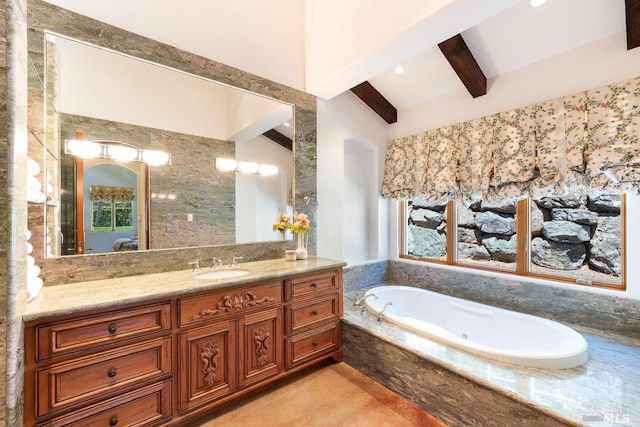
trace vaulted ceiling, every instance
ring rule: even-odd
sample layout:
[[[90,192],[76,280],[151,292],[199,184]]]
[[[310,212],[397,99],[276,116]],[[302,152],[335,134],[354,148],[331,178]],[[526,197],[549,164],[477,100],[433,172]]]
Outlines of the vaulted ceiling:
[[[622,31],[626,32],[627,46],[629,50],[640,46],[640,0],[610,1],[586,0],[574,1],[551,0],[535,8],[525,1],[475,26],[444,41],[402,64],[405,71],[400,76],[395,70],[388,70],[355,87],[351,90],[388,123],[394,123],[398,108],[404,108],[456,89],[462,84],[473,98],[485,95],[487,91],[487,80],[581,46]]]
[[[540,7],[531,7],[529,0],[404,0],[391,3],[366,0],[245,0],[230,3],[222,0],[192,0],[188,2],[176,2],[172,0],[95,0],[47,0],[61,6],[131,31],[328,99],[350,90],[366,102],[388,122],[393,122],[399,111],[463,90],[467,90],[470,103],[491,95],[493,87],[502,76],[562,56],[570,57],[570,53],[620,34],[627,34],[630,49],[640,45],[640,0],[548,0]],[[392,25],[394,19],[402,21],[405,26],[395,33],[386,32],[385,23]],[[402,75],[393,71],[399,64],[406,69]],[[332,68],[323,67],[336,58]]]

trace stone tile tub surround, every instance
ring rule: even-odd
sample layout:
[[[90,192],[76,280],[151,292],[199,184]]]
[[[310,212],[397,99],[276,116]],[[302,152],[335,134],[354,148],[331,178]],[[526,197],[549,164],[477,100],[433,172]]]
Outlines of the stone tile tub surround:
[[[501,301],[499,287],[532,293],[535,304],[527,299],[525,305],[518,303],[519,293],[508,293],[500,305],[506,309],[540,311],[545,317],[563,321],[562,307],[596,300],[594,305],[589,305],[584,309],[610,311],[615,320],[620,307],[626,306],[625,315],[638,318],[636,302],[608,296],[564,289],[557,297],[556,288],[524,282],[514,282],[503,277],[488,277],[457,268],[442,268],[401,261],[392,261],[344,268],[345,314],[343,325],[343,338],[346,362],[422,407],[451,426],[486,426],[518,425],[574,425],[603,426],[613,423],[589,421],[606,415],[608,420],[617,418],[624,425],[640,425],[640,340],[633,326],[620,328],[617,321],[611,322],[613,327],[593,331],[594,322],[585,322],[587,327],[578,327],[572,308],[566,317],[587,339],[590,349],[590,360],[583,367],[556,371],[517,367],[487,360],[414,335],[386,323],[379,324],[372,316],[359,314],[352,306],[358,292],[360,296],[372,285],[362,283],[374,271],[384,277],[383,283],[412,284],[439,292],[494,305]],[[563,305],[543,299],[552,298],[564,300]],[[628,337],[614,334],[627,331]],[[554,313],[545,316],[546,307]],[[534,291],[540,287],[547,292]]]
[[[520,427],[579,426],[602,427],[606,425],[640,425],[640,351],[636,340],[635,345],[619,343],[585,334],[591,350],[591,359],[582,367],[564,370],[550,370],[518,367],[481,358],[403,331],[391,324],[378,322],[367,313],[363,316],[346,303],[343,325],[344,361],[419,406],[451,427],[484,426],[516,426]]]

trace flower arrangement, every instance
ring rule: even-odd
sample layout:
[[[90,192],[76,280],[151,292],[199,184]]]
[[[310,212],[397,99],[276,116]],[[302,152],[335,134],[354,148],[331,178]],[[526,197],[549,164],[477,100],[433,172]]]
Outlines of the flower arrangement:
[[[291,217],[287,214],[280,212],[275,222],[272,227],[273,231],[279,231],[283,232],[286,230],[291,228],[291,221],[290,223]]]
[[[305,233],[311,230],[310,222],[307,215],[303,213],[299,213],[294,216],[294,221],[290,228],[291,232],[296,234],[301,233]]]

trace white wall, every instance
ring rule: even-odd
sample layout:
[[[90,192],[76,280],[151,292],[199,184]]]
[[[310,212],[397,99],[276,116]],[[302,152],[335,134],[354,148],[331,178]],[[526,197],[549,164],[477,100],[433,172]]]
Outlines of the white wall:
[[[236,144],[236,159],[264,164],[276,165],[280,169],[277,176],[244,175],[236,172],[236,242],[240,243],[275,240],[279,240],[279,233],[272,231],[272,225],[276,219],[279,212],[285,212],[292,215],[292,208],[288,203],[291,185],[292,169],[291,151],[262,136],[249,141]]]
[[[93,0],[48,0],[48,2],[109,24],[177,47],[300,90],[304,90],[304,16],[305,2],[300,0],[249,0],[237,1],[203,0],[178,1],[172,0]]]
[[[345,260],[351,264],[363,262],[370,260],[377,260],[379,240],[386,244],[386,236],[378,236],[377,230],[378,216],[377,218],[379,192],[378,179],[379,171],[377,167],[379,152],[378,147],[366,140],[355,138],[351,138],[344,141],[344,166],[343,170],[344,184],[344,197],[343,204],[345,215],[343,223],[343,252],[345,256]]]
[[[387,124],[351,93],[347,92],[328,101],[318,99],[318,196],[319,208],[317,213],[318,223],[318,255],[335,259],[341,259],[353,264],[373,259],[382,260],[388,258],[388,203],[379,197],[387,138]],[[376,193],[358,197],[355,203],[345,203],[349,195],[348,189],[361,185]],[[357,234],[350,231],[350,220],[366,217],[370,227],[361,228]],[[352,141],[346,145],[355,149],[359,153],[370,153],[363,156],[371,160],[366,163],[349,154],[345,163],[345,141]],[[346,184],[347,177],[345,173],[346,167],[354,174],[359,174],[362,178],[355,182],[351,179],[351,188]]]

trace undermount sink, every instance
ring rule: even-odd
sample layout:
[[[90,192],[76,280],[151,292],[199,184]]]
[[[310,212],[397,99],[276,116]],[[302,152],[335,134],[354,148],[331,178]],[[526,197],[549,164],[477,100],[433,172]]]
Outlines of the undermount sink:
[[[236,277],[243,276],[249,274],[249,271],[245,270],[237,269],[231,269],[227,270],[213,270],[206,272],[200,273],[195,276],[196,279],[206,280],[223,279]]]

